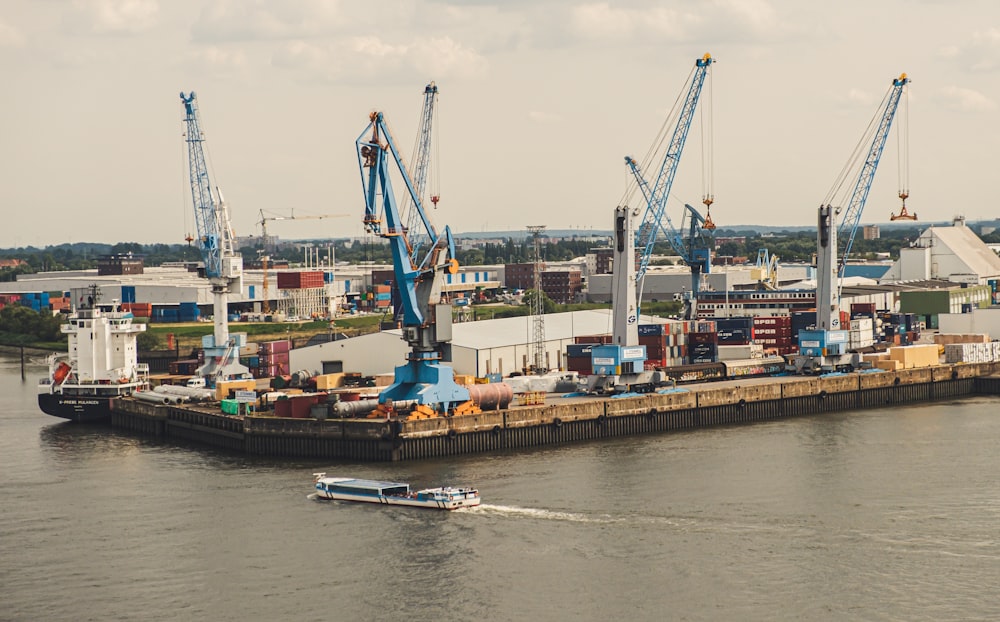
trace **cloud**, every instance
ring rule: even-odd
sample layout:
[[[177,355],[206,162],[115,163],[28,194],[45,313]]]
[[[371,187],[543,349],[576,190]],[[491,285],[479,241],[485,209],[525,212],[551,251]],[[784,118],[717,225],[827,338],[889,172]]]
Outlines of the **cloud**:
[[[846,103],[853,107],[871,107],[878,101],[871,93],[855,88],[851,88],[845,95],[841,97],[842,102]]]
[[[204,7],[199,17],[192,27],[193,40],[201,43],[293,39],[319,36],[338,31],[347,22],[336,0],[298,0],[290,2],[273,3],[260,0],[214,0]]]
[[[607,3],[603,2],[573,7],[570,12],[570,31],[581,38],[624,41],[642,35],[661,35],[676,38],[684,37],[685,33],[684,24],[699,21],[696,17],[684,14],[672,9],[658,7],[650,9],[619,7],[613,7]]]
[[[562,121],[562,117],[557,114],[534,110],[528,112],[528,117],[530,121],[540,124],[548,124],[557,123]]]
[[[1000,28],[990,28],[983,31],[976,31],[966,38],[966,46],[954,45],[943,47],[939,50],[939,57],[959,62],[965,67],[977,72],[992,72],[1000,69]]]
[[[997,103],[981,92],[975,90],[952,85],[944,88],[939,91],[938,97],[953,109],[965,112],[983,112],[995,110],[997,107]]]
[[[710,2],[677,2],[667,6],[636,5],[631,7],[605,2],[597,2],[575,6],[569,9],[569,32],[577,38],[595,40],[614,40],[626,44],[653,41],[686,42],[708,40],[738,40],[765,41],[792,31],[790,27],[781,21],[771,3],[765,0],[714,0]]]
[[[333,81],[363,83],[375,80],[382,81],[397,75],[423,74],[437,79],[474,77],[485,72],[488,66],[486,59],[476,51],[447,36],[414,39],[404,42],[393,43],[376,36],[352,37],[335,43],[319,44],[300,40],[288,42],[271,55],[274,66],[301,71],[309,80],[322,79]]]
[[[25,44],[25,38],[20,31],[1,20],[0,21],[0,47],[19,47]]]
[[[93,32],[102,34],[115,33],[136,33],[148,30],[155,25],[159,10],[158,0],[74,0],[73,4],[77,10],[84,18]]]

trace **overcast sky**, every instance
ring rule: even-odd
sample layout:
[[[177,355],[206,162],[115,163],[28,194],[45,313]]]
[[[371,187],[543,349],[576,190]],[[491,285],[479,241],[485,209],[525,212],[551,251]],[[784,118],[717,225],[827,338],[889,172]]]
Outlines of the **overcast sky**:
[[[0,247],[78,242],[180,242],[195,226],[186,169],[180,91],[197,91],[214,180],[224,190],[237,235],[259,234],[259,213],[346,214],[347,218],[274,222],[268,232],[283,237],[360,236],[363,204],[354,144],[372,109],[383,110],[406,154],[412,151],[425,84],[433,79],[441,89],[436,132],[441,201],[431,218],[457,232],[520,229],[530,225],[608,229],[627,180],[623,156],[645,154],[699,57],[708,51],[717,59],[701,107],[713,110],[714,218],[717,224],[809,225],[895,77],[909,74],[909,208],[925,220],[996,217],[994,180],[1000,165],[1000,4],[993,0],[844,0],[824,3],[795,0],[692,0],[616,2],[527,1],[149,0],[4,0],[0,6],[0,69],[7,85],[1,106],[3,128]],[[882,223],[899,205],[899,156],[895,131],[890,138],[861,222]],[[669,212],[678,218],[682,201],[699,204],[702,193],[700,120],[695,121],[678,173]]]

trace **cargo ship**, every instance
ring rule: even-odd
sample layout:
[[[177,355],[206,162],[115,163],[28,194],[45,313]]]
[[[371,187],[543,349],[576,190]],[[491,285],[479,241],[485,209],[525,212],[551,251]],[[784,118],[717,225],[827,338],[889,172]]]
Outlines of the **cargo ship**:
[[[39,381],[38,405],[45,414],[81,423],[104,422],[111,420],[111,399],[126,396],[149,388],[149,365],[137,363],[136,335],[146,329],[145,325],[133,323],[133,313],[122,310],[118,301],[105,305],[99,303],[99,288],[92,286],[80,298],[75,309],[61,329],[68,339],[67,353],[49,356],[49,375]]]

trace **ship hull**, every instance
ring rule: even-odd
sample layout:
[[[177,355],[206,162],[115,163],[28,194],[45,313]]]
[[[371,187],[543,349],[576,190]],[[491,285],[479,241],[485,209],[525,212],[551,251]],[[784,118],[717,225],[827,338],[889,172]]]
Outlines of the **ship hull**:
[[[38,393],[38,404],[41,410],[46,414],[79,423],[101,423],[110,422],[111,416],[111,398],[102,396],[81,396],[65,395],[54,393]]]

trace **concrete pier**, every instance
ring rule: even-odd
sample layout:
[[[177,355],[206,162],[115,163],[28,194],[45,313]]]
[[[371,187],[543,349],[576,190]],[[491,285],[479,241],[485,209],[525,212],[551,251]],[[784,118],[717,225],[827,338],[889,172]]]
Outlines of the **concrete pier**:
[[[683,387],[668,393],[604,399],[585,397],[551,399],[546,405],[517,407],[481,414],[410,421],[361,419],[310,419],[228,415],[198,405],[160,405],[129,399],[117,400],[113,407],[112,427],[145,435],[182,439],[255,455],[362,461],[397,461],[471,454],[725,425],[745,424],[791,417],[981,395],[1000,395],[1000,363],[950,365],[893,372],[870,372],[810,377],[797,376],[732,380]]]

